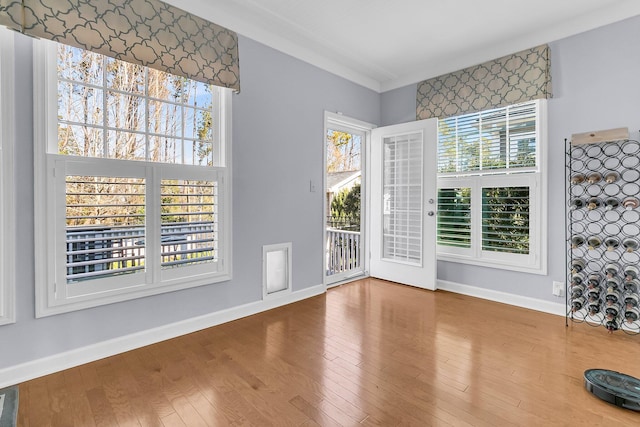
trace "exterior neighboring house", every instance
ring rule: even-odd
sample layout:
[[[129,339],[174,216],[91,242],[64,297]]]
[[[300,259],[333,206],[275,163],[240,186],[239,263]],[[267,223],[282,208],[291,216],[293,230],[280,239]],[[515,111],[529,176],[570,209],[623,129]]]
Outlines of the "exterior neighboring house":
[[[327,201],[326,214],[327,220],[331,217],[331,204],[335,196],[343,190],[347,189],[348,190],[361,183],[361,170],[355,171],[347,171],[331,172],[327,173],[327,188],[326,197]]]

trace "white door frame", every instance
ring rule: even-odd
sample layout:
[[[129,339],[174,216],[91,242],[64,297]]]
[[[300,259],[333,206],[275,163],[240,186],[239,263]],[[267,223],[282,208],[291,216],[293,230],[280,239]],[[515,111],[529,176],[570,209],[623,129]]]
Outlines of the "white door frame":
[[[325,288],[335,286],[349,281],[368,276],[369,266],[369,230],[368,226],[369,222],[368,203],[370,192],[368,182],[370,176],[369,171],[368,164],[370,152],[371,130],[377,127],[376,125],[346,116],[341,113],[336,113],[325,111],[324,116],[323,149],[323,219],[322,223],[323,231],[322,251],[323,257],[323,283]],[[361,172],[361,214],[360,235],[362,248],[361,249],[363,269],[363,273],[352,276],[342,277],[341,280],[335,281],[328,276],[325,266],[325,258],[327,251],[326,244],[327,238],[325,214],[328,210],[326,194],[327,190],[326,175],[327,150],[326,137],[328,129],[332,129],[348,131],[349,129],[364,133],[364,140],[362,142],[360,156]]]

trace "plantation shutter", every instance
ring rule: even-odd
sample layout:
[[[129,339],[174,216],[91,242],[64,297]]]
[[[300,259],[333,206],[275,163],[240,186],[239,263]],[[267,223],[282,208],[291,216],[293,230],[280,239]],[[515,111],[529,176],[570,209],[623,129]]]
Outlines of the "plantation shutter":
[[[420,82],[417,87],[416,104],[416,116],[418,120],[434,117],[443,118],[491,109],[551,97],[550,51],[548,45],[542,45],[478,65]]]
[[[496,187],[482,189],[482,250],[525,254],[529,254],[530,192],[530,187]]]
[[[535,103],[531,102],[514,106],[454,117],[439,120],[438,153],[438,174],[457,174],[501,171],[507,169],[517,169],[521,171],[536,166],[537,143],[536,138],[536,121],[537,115]]]
[[[0,24],[32,36],[51,40],[105,55],[111,57],[210,84],[240,90],[238,46],[236,33],[158,0],[101,1],[81,0],[0,0]]]
[[[471,188],[442,188],[438,190],[438,207],[437,230],[437,244],[442,245],[463,248],[471,248]]]

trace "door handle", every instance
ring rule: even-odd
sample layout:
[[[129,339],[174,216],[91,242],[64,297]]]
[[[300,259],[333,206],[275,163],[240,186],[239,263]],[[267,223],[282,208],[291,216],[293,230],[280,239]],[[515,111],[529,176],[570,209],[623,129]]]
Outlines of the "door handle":
[[[427,214],[429,216],[434,216],[435,214],[435,212],[433,211],[428,211]]]

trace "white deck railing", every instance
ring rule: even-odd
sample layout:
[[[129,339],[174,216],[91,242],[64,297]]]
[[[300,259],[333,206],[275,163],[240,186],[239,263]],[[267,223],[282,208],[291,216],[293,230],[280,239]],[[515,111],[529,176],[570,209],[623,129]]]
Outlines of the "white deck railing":
[[[357,270],[361,268],[361,253],[360,232],[347,231],[329,228],[326,230],[327,236],[327,263],[326,267],[327,275],[333,275]]]

